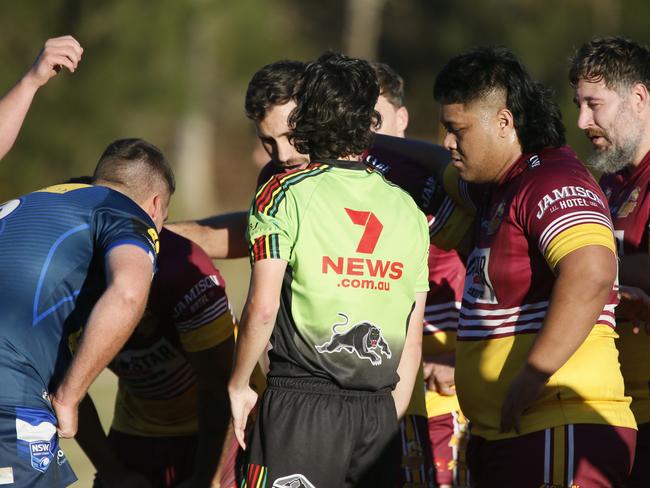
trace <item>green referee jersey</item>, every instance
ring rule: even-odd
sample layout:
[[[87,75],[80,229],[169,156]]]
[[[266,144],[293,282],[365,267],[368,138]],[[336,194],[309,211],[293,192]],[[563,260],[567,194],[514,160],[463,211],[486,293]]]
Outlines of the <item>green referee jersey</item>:
[[[373,391],[394,386],[399,379],[396,371],[404,345],[409,317],[414,305],[416,292],[428,291],[428,228],[426,219],[408,194],[362,163],[328,160],[322,163],[312,163],[306,169],[275,175],[259,188],[251,208],[248,229],[252,263],[265,259],[284,259],[287,263],[278,316],[271,340],[272,346],[270,376],[307,377],[314,376],[332,380],[343,388]]]

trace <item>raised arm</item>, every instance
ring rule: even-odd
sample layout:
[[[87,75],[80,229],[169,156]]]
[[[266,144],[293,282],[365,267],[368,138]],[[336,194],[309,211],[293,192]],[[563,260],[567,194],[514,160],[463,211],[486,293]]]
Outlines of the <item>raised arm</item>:
[[[241,258],[248,256],[248,245],[245,238],[245,233],[248,216],[248,212],[242,211],[213,216],[195,221],[174,222],[166,225],[172,231],[195,242],[213,259]]]
[[[8,93],[0,99],[0,160],[4,157],[13,145],[19,132],[37,90],[46,83],[59,72],[62,66],[71,72],[75,71],[83,53],[83,49],[72,36],[64,36],[47,40],[45,45],[30,69]]]
[[[89,387],[99,374],[115,356],[132,333],[144,311],[151,283],[153,268],[150,258],[146,251],[135,245],[125,244],[112,249],[106,257],[107,281],[107,288],[95,305],[86,324],[79,347],[61,384],[52,398],[52,404],[59,423],[58,432],[60,436],[66,438],[73,437],[77,430],[77,421],[78,405],[87,393]]]

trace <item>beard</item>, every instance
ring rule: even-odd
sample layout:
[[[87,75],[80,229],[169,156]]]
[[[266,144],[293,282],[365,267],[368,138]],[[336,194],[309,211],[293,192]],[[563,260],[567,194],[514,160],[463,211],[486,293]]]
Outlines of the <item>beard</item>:
[[[623,169],[633,161],[638,149],[640,136],[633,139],[628,138],[624,140],[613,142],[611,146],[607,148],[599,150],[594,150],[587,159],[587,164],[591,167],[599,172],[606,173],[615,173]]]
[[[614,121],[609,128],[609,133],[602,131],[587,131],[588,136],[596,135],[605,137],[610,142],[610,146],[602,149],[594,149],[587,159],[587,164],[598,172],[607,173],[614,173],[621,170],[633,162],[639,147],[643,133],[642,124],[632,115],[628,109],[628,104],[625,103],[621,105]],[[616,134],[612,127],[624,128],[626,134]]]

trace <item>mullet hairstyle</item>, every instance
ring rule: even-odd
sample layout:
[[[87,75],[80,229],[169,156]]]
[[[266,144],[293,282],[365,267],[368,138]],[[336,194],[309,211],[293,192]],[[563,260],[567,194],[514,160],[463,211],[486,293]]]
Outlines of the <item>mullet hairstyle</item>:
[[[503,47],[482,47],[457,56],[449,60],[437,77],[434,86],[434,99],[443,105],[456,103],[467,104],[481,99],[497,91],[504,90],[506,97],[506,107],[513,114],[515,130],[524,153],[538,152],[545,147],[558,147],[565,144],[565,129],[561,120],[561,113],[557,104],[553,101],[551,91],[540,83],[534,80],[511,51]]]
[[[307,65],[297,96],[297,105],[289,117],[289,125],[292,130],[290,141],[300,153],[309,154],[312,161],[327,159],[338,159],[361,154],[371,147],[374,135],[373,130],[380,126],[381,116],[374,108],[379,95],[379,84],[373,68],[367,61],[348,57],[338,53],[329,52],[322,55],[318,60]]]
[[[604,38],[596,38],[582,45],[572,58],[569,73],[570,84],[575,88],[580,80],[597,83],[603,81],[609,89],[627,89],[637,83],[642,83],[650,90],[650,51],[647,46],[639,44],[631,40],[620,37],[608,37]]]
[[[305,68],[305,63],[289,60],[281,60],[264,66],[254,74],[248,86],[245,101],[245,109],[247,117],[255,122],[259,122],[263,120],[267,112],[272,106],[283,105],[291,100],[295,100],[300,80]]]
[[[165,183],[171,196],[175,191],[175,180],[173,171],[162,151],[152,144],[140,139],[133,138],[129,139],[120,139],[113,142],[108,146],[100,157],[93,176],[93,182],[100,180],[131,189],[132,194],[138,197],[143,195],[150,190],[156,179]]]
[[[402,107],[404,103],[404,82],[401,76],[387,64],[378,62],[370,62],[373,68],[377,77],[380,87],[380,95],[384,96],[394,107],[398,109]]]

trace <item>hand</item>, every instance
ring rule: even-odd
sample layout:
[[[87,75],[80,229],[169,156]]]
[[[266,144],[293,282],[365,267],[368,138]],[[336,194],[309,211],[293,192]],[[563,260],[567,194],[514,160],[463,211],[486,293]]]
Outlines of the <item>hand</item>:
[[[619,291],[620,302],[616,310],[617,315],[626,318],[632,322],[633,330],[635,334],[639,333],[642,326],[645,328],[646,333],[650,334],[650,297],[640,288],[629,286],[620,286]]]
[[[506,433],[514,429],[518,435],[520,432],[520,420],[523,413],[541,394],[550,376],[542,372],[527,364],[513,380],[507,393],[501,409],[501,425],[500,432]]]
[[[64,36],[47,40],[44,47],[41,51],[30,70],[25,75],[24,80],[32,84],[37,88],[45,84],[60,71],[63,66],[71,72],[75,71],[81,59],[83,49],[77,41],[71,36]]]
[[[55,395],[50,396],[52,406],[57,419],[57,432],[60,438],[72,438],[76,435],[78,426],[78,404],[68,404],[60,400],[55,393]]]
[[[241,388],[229,387],[229,393],[231,405],[232,419],[234,433],[237,440],[242,449],[246,450],[245,437],[245,431],[248,417],[251,411],[255,406],[257,401],[258,395],[248,384]]]
[[[143,475],[139,473],[130,471],[119,471],[121,472],[114,473],[109,477],[104,477],[100,476],[98,477],[101,481],[102,488],[152,488],[152,486],[147,478]]]
[[[428,390],[436,392],[443,396],[451,396],[456,395],[454,374],[455,374],[455,353],[446,353],[434,356],[425,356],[423,360],[423,371]]]

